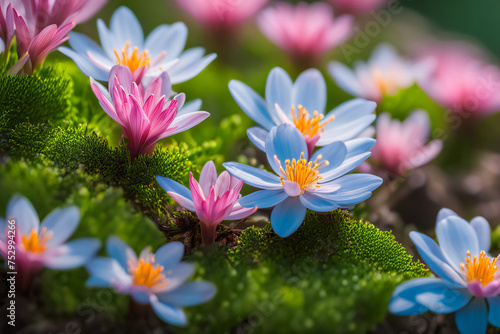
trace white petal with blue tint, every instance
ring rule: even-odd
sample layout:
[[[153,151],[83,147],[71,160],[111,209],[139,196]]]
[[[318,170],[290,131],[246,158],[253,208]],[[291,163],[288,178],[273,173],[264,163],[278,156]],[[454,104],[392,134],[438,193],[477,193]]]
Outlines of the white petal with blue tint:
[[[247,130],[247,134],[249,138],[256,147],[262,151],[265,151],[265,141],[268,134],[268,131],[260,127],[252,127],[248,129]]]
[[[158,55],[165,50],[166,54],[164,60],[172,60],[178,57],[182,52],[185,46],[188,34],[187,26],[181,22],[177,22],[171,25],[161,25],[157,27],[150,33],[146,39],[144,47],[147,50],[153,55]]]
[[[124,47],[127,42],[129,42],[131,47],[137,47],[142,50],[144,42],[144,35],[140,23],[132,11],[128,7],[121,6],[112,15],[110,23],[110,29],[113,35],[115,41],[114,46],[119,50]]]
[[[491,245],[491,229],[490,225],[486,219],[482,217],[478,216],[471,220],[470,224],[475,231],[478,238],[480,250],[484,250],[485,252],[489,252]]]
[[[109,72],[98,67],[94,64],[86,57],[66,47],[59,47],[58,50],[73,60],[82,73],[96,80],[107,81],[109,76]]]
[[[169,70],[169,74],[171,78],[172,84],[177,84],[189,80],[197,75],[214,60],[218,56],[215,54],[210,54],[206,56],[203,56],[206,51],[202,48],[193,48],[188,50],[187,50],[178,58],[179,62]]]
[[[39,226],[39,219],[37,213],[34,208],[30,201],[26,198],[15,194],[9,202],[6,211],[6,219],[8,220],[14,218],[16,222],[16,228],[18,228],[22,234],[28,235],[34,228],[38,232]]]
[[[100,243],[99,240],[90,238],[84,238],[72,241],[45,252],[44,257],[44,263],[48,268],[55,269],[72,269],[86,264],[94,257],[100,247]]]
[[[292,106],[296,107],[301,104],[311,115],[314,110],[324,114],[326,105],[326,83],[321,73],[316,69],[310,69],[301,73],[293,85],[291,98],[292,100]],[[287,109],[284,109],[285,112],[291,112]]]
[[[159,302],[152,302],[151,304],[154,311],[157,316],[163,321],[173,325],[180,326],[184,326],[188,323],[184,312],[180,308],[164,304],[158,301]]]
[[[429,236],[413,231],[409,233],[411,239],[417,248],[420,255],[429,268],[433,272],[439,277],[449,282],[455,287],[465,287],[465,283],[460,274],[449,265],[440,248]]]
[[[132,278],[116,260],[108,258],[99,257],[89,262],[86,267],[92,279],[87,281],[88,286],[93,286],[94,283],[103,284],[108,281],[110,287],[116,284],[123,286],[127,286],[132,283]]]
[[[269,162],[275,173],[280,174],[279,166],[275,160],[275,155],[284,167],[286,159],[299,159],[303,152],[306,156],[308,151],[306,143],[302,135],[298,129],[289,125],[283,124],[272,129],[269,133],[266,139],[265,151]]]
[[[323,194],[316,194],[312,192],[307,192],[307,191],[300,195],[300,200],[303,205],[307,208],[314,211],[319,212],[327,212],[332,211],[338,208],[338,205],[332,202],[327,200]]]
[[[449,289],[443,281],[442,286],[437,286],[430,289],[423,289],[415,296],[415,300],[420,304],[426,307],[431,311],[436,313],[445,314],[454,312],[465,306],[471,298],[470,293],[466,289],[456,290]]]
[[[247,207],[252,207],[256,206],[259,208],[267,208],[272,207],[276,205],[285,199],[289,197],[285,191],[281,190],[261,190],[252,193],[243,197],[238,201],[242,206]]]
[[[372,138],[357,138],[345,142],[346,148],[347,148],[347,152],[346,159],[352,158],[353,157],[364,153],[369,151],[375,144],[376,140]]]
[[[54,210],[45,218],[40,227],[40,229],[45,228],[49,231],[53,232],[52,238],[47,241],[45,245],[49,247],[58,245],[64,242],[73,234],[77,227],[80,219],[80,212],[79,208],[75,206],[68,207]]]
[[[268,130],[275,126],[275,123],[271,117],[267,108],[266,101],[252,89],[240,81],[232,80],[229,84],[229,89],[235,101],[248,116],[257,123]]]
[[[444,256],[448,261],[457,271],[461,271],[460,263],[464,263],[467,256],[467,252],[470,251],[472,257],[479,256],[479,252],[480,252],[478,239],[474,230],[469,223],[459,217],[450,216],[438,222],[436,226],[436,234],[439,244]]]
[[[319,146],[323,146],[328,144],[334,141],[344,141],[349,140],[355,138],[365,131],[376,118],[376,115],[367,115],[357,119],[353,119],[351,123],[348,123],[344,125],[337,125],[335,120],[329,123],[325,126],[325,130],[317,144]]]
[[[178,265],[182,259],[184,255],[184,245],[180,242],[176,241],[172,241],[164,245],[158,249],[155,253],[155,262],[160,265],[164,267],[164,270],[168,271]]]
[[[322,157],[318,161],[319,164],[323,161],[328,161],[328,165],[321,166],[320,173],[324,173],[336,168],[340,166],[344,161],[347,154],[347,146],[342,142],[338,141],[330,144],[319,149],[311,156],[310,161],[316,161],[320,155]]]
[[[266,84],[266,92],[265,96],[267,104],[267,109],[271,112],[275,113],[275,104],[278,104],[281,109],[286,113],[291,113],[292,89],[293,83],[289,75],[283,69],[279,67],[273,68],[268,76]]]
[[[183,284],[194,272],[195,268],[193,264],[184,262],[179,263],[173,268],[164,271],[165,277],[168,281],[168,286],[167,284],[163,291],[170,291],[174,290]]]
[[[192,306],[200,304],[206,302],[214,297],[217,290],[213,284],[206,282],[192,282],[184,284],[175,290],[160,294],[157,296],[160,302],[170,305],[179,306]]]
[[[330,74],[333,78],[337,85],[342,89],[348,93],[354,96],[360,96],[364,95],[364,91],[361,85],[351,69],[344,65],[340,63],[336,62],[332,62],[328,64],[328,70]]]
[[[450,216],[458,216],[455,212],[447,208],[442,208],[438,213],[437,217],[436,222],[438,222]]]
[[[365,152],[367,153],[360,154],[345,160],[344,161],[341,166],[324,173],[322,173],[323,181],[326,182],[333,180],[339,177],[352,171],[368,158],[371,154],[371,152]]]
[[[114,259],[122,266],[123,270],[128,271],[128,261],[131,260],[137,261],[137,257],[135,256],[135,252],[121,239],[116,236],[109,236],[106,242],[106,249],[109,256]],[[128,257],[132,256],[132,258]]]
[[[278,190],[282,189],[282,185],[280,179],[277,175],[273,174],[261,169],[233,162],[222,163],[225,169],[233,176],[243,181],[248,184],[257,188],[272,190]]]
[[[191,192],[189,189],[177,182],[168,178],[161,176],[157,175],[156,178],[157,181],[164,190],[168,192],[174,192],[192,201],[192,197]]]
[[[274,232],[281,237],[286,237],[290,235],[296,231],[302,223],[305,217],[306,211],[306,206],[305,208],[298,197],[289,197],[277,205],[273,210],[271,214],[271,224]]]

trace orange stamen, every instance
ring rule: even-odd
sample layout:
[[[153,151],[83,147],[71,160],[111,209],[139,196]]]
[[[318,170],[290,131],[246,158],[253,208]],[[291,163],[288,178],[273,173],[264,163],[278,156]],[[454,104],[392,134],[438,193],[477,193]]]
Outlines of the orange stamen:
[[[146,66],[150,64],[150,58],[149,51],[145,50],[141,53],[138,52],[138,47],[134,47],[130,56],[128,54],[128,49],[131,42],[127,42],[121,51],[121,56],[115,48],[114,52],[117,59],[117,64],[126,66],[130,69],[132,73],[141,67]]]
[[[323,157],[320,154],[315,161],[307,161],[303,152],[302,152],[299,160],[293,159],[291,162],[288,158],[285,162],[285,168],[282,167],[280,162],[280,171],[285,175],[286,179],[280,175],[282,185],[286,181],[296,182],[299,186],[301,190],[301,194],[307,189],[319,187],[318,183],[322,178],[319,174],[319,169],[324,165],[328,166],[329,162],[325,160],[319,163],[317,161]],[[275,159],[278,161],[275,154]]]
[[[323,132],[326,124],[334,120],[336,117],[332,116],[322,124],[318,124],[324,119],[324,115],[315,110],[313,113],[314,117],[311,118],[309,113],[303,106],[299,105],[298,107],[299,111],[298,117],[296,118],[294,109],[292,106],[292,115],[293,121],[296,127],[305,137],[312,138],[317,134]]]
[[[45,243],[51,239],[53,235],[53,231],[48,231],[44,226],[38,234],[34,227],[29,236],[23,234],[22,239],[23,245],[26,251],[37,253],[43,252],[46,248]]]
[[[481,251],[478,259],[475,255],[472,259],[471,254],[468,250],[465,264],[463,263],[460,264],[466,278],[468,282],[474,282],[472,281],[477,280],[485,286],[491,282],[495,279],[495,275],[498,269],[496,265],[498,258],[490,259],[490,257],[487,257],[485,252]]]

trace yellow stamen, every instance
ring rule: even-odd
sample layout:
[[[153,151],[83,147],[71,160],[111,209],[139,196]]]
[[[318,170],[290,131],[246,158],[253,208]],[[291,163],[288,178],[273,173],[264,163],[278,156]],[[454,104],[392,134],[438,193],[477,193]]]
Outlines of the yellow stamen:
[[[52,238],[53,232],[48,230],[44,227],[38,234],[34,227],[29,236],[25,235],[22,236],[23,245],[26,251],[37,253],[43,252],[46,248],[45,244]]]
[[[130,69],[132,73],[141,67],[146,66],[150,64],[150,58],[149,51],[145,50],[141,53],[138,52],[138,47],[134,47],[131,56],[128,55],[128,49],[131,42],[127,42],[121,50],[121,56],[118,52],[114,47],[114,52],[117,59],[117,64],[126,66]]]
[[[319,187],[318,183],[322,178],[319,174],[319,169],[324,165],[328,166],[329,162],[325,160],[319,163],[317,161],[323,157],[319,154],[315,161],[306,161],[304,152],[302,152],[299,160],[293,159],[291,162],[288,158],[285,162],[285,168],[282,167],[280,162],[280,171],[285,175],[286,179],[280,175],[282,185],[286,181],[296,182],[299,186],[301,190],[301,194],[307,189]],[[278,161],[276,154],[275,159]]]
[[[312,118],[307,110],[303,106],[299,105],[298,107],[299,111],[298,117],[296,118],[294,109],[292,106],[292,115],[293,121],[297,129],[306,137],[310,138],[315,136],[319,132],[323,132],[326,124],[334,120],[336,117],[332,116],[322,124],[318,124],[324,119],[324,115],[315,110],[313,113],[313,117]]]
[[[398,74],[394,72],[389,73],[384,75],[380,70],[374,70],[372,73],[375,84],[379,89],[382,95],[391,95],[396,94],[400,87],[399,86]]]
[[[150,288],[160,282],[160,281],[166,277],[162,274],[164,267],[159,265],[154,266],[151,262],[144,262],[144,260],[140,258],[140,263],[135,271],[133,284],[146,286]]]
[[[485,286],[491,282],[495,279],[495,275],[498,269],[496,265],[498,258],[490,259],[490,257],[487,257],[485,252],[481,251],[478,259],[475,255],[472,259],[471,254],[468,250],[465,264],[463,263],[460,264],[466,278],[468,282],[474,282],[472,281],[477,280]]]

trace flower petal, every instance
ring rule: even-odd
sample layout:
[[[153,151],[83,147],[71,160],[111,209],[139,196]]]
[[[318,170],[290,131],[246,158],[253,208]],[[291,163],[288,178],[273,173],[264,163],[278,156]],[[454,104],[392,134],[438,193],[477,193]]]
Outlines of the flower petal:
[[[455,287],[464,287],[465,283],[462,277],[450,266],[441,249],[434,240],[424,234],[413,231],[409,233],[411,239],[417,248],[418,251],[423,260],[434,274],[450,283]]]
[[[128,266],[129,256],[134,256],[133,260],[137,260],[135,253],[131,247],[126,244],[123,240],[118,237],[113,235],[108,238],[106,242],[106,249],[109,256],[117,261],[122,267],[124,271],[128,271]]]
[[[303,205],[298,197],[289,197],[277,205],[273,210],[271,214],[271,224],[275,233],[281,237],[288,237],[297,230],[302,223],[305,217],[306,211],[306,207]]]
[[[500,296],[495,296],[497,297],[491,297],[486,300],[488,300],[489,310],[489,321],[493,326],[498,327],[500,328]]]
[[[339,207],[336,203],[333,203],[324,198],[321,194],[317,194],[310,192],[304,192],[300,197],[301,203],[307,208],[313,211],[320,212],[327,212],[335,210]]]
[[[364,95],[364,92],[360,83],[358,79],[353,72],[353,71],[343,64],[336,62],[332,62],[328,64],[328,71],[336,83],[341,89],[354,96],[360,97]]]
[[[73,234],[77,227],[80,220],[80,212],[79,208],[74,206],[53,210],[44,220],[39,228],[41,229],[45,227],[48,230],[53,232],[53,237],[46,242],[46,246],[50,247],[58,245],[63,243]]]
[[[215,185],[217,180],[217,171],[215,165],[212,161],[208,161],[204,166],[201,172],[199,180],[199,184],[205,196],[207,196],[209,192],[211,186]]]
[[[6,219],[14,218],[16,222],[16,227],[20,229],[21,234],[27,235],[34,229],[38,232],[39,226],[39,219],[37,213],[34,208],[30,201],[26,198],[15,194],[9,202],[6,211]]]
[[[171,77],[172,84],[176,84],[184,82],[196,76],[212,62],[217,56],[216,54],[210,54],[203,57],[205,50],[199,47],[197,48],[192,48],[186,51],[178,58],[179,60],[169,71],[170,79]]]
[[[151,302],[151,305],[156,315],[163,321],[170,324],[177,326],[183,326],[187,325],[187,319],[184,313],[180,308],[164,304],[158,301],[156,302]]]
[[[260,127],[252,127],[248,129],[247,130],[247,134],[249,138],[256,147],[262,151],[265,151],[265,141],[267,136],[269,132],[266,130]]]
[[[257,206],[251,207],[243,207],[238,203],[236,203],[233,207],[231,212],[229,216],[224,219],[227,220],[238,220],[243,219],[254,213],[257,209]]]
[[[238,163],[232,162],[223,163],[224,168],[233,176],[243,181],[247,184],[258,188],[272,190],[278,190],[282,189],[280,178],[276,175],[268,172],[262,169],[257,168]]]
[[[292,91],[293,83],[291,79],[287,73],[283,69],[279,67],[274,67],[270,72],[267,79],[266,86],[266,92],[265,96],[267,105],[267,109],[272,112],[275,112],[275,103],[286,113],[291,112]],[[268,128],[269,131],[272,128]]]
[[[165,271],[167,271],[175,267],[179,264],[182,259],[184,255],[184,245],[180,242],[176,241],[172,241],[164,245],[158,249],[155,253],[155,262],[163,266]]]
[[[237,201],[244,207],[252,207],[256,206],[259,208],[267,208],[272,207],[276,205],[284,200],[290,196],[283,190],[260,190],[243,197]]]
[[[287,124],[283,124],[272,129],[267,136],[266,141],[265,149],[268,161],[270,165],[276,174],[280,174],[280,168],[275,159],[275,155],[284,167],[285,160],[299,159],[303,152],[307,158],[308,150],[307,145],[301,132],[296,128]]]
[[[167,51],[164,60],[172,60],[179,57],[185,46],[188,34],[188,30],[186,26],[183,22],[177,22],[171,25],[166,25],[164,24],[157,27],[150,33],[146,39],[144,47],[147,51],[148,49],[153,56],[159,55],[162,51]]]
[[[463,333],[486,333],[488,322],[488,311],[486,302],[484,298],[473,298],[467,306],[456,312],[455,317],[455,321],[460,332]]]
[[[204,303],[213,298],[217,291],[217,288],[212,283],[204,282],[192,282],[184,284],[175,290],[164,293],[157,295],[159,301],[165,304],[179,306],[192,306]]]
[[[439,212],[437,216],[436,222],[438,222],[442,220],[451,216],[458,216],[455,212],[447,208],[442,208]]]
[[[121,286],[127,286],[131,284],[132,280],[130,276],[119,263],[115,259],[102,257],[98,257],[88,263],[86,267],[90,274],[90,279],[85,283],[89,286],[110,287],[117,285]]]
[[[116,9],[111,18],[110,25],[110,29],[112,33],[115,44],[120,49],[124,47],[127,42],[129,42],[131,47],[138,47],[139,49],[143,49],[144,43],[144,34],[140,23],[137,18],[131,10],[124,6],[122,6]]]
[[[229,84],[229,89],[231,94],[236,102],[247,115],[249,117],[264,128],[269,130],[276,125],[271,116],[267,108],[266,101],[252,89],[242,82],[233,79]]]
[[[482,217],[478,216],[471,220],[470,224],[475,231],[478,238],[479,244],[479,248],[484,251],[489,252],[491,245],[491,229],[490,225],[486,219]]]
[[[479,243],[475,232],[471,225],[462,218],[451,216],[438,222],[436,226],[436,233],[439,244],[443,254],[450,264],[454,267],[456,271],[460,272],[461,268],[460,263],[464,262],[467,256],[467,252],[470,251],[472,257],[479,256]]]
[[[94,257],[101,245],[99,239],[87,238],[83,238],[77,240],[71,241],[52,249],[44,254],[44,263],[48,268],[55,269],[70,269],[82,266],[89,262]]]
[[[328,165],[323,166],[320,170],[320,173],[324,173],[328,171],[336,168],[340,166],[344,161],[347,154],[347,146],[342,142],[338,141],[327,145],[317,150],[312,156],[309,160],[312,161],[316,161],[317,158],[319,163],[323,161],[328,161]],[[320,160],[318,158],[321,156]]]
[[[320,71],[316,69],[312,68],[301,73],[293,85],[291,96],[293,106],[298,107],[296,106],[301,105],[311,113],[314,111],[324,114],[326,105],[326,83]],[[286,109],[282,109],[286,112],[290,112]]]
[[[191,192],[189,189],[177,182],[168,178],[157,175],[156,179],[158,183],[165,191],[170,192],[176,193],[185,198],[191,201],[192,201],[192,197]]]

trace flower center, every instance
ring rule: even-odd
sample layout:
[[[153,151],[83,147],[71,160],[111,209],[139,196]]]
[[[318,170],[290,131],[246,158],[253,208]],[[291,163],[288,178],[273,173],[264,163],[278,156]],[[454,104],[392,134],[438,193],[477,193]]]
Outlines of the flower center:
[[[280,170],[286,178],[280,176],[281,182],[283,185],[285,181],[291,181],[297,183],[301,190],[301,194],[307,189],[319,187],[318,183],[322,178],[319,174],[319,169],[324,166],[328,166],[329,162],[325,160],[319,163],[317,161],[323,157],[319,154],[315,161],[308,161],[305,158],[304,152],[302,152],[299,160],[293,159],[291,162],[289,159],[285,160],[285,168],[281,167],[281,163],[275,154],[274,158],[280,167]]]
[[[299,105],[298,107],[299,111],[298,117],[295,116],[294,107],[292,107],[292,115],[293,121],[297,129],[306,137],[311,138],[315,136],[319,132],[323,132],[325,125],[334,120],[335,118],[333,115],[327,120],[322,124],[318,124],[324,119],[324,115],[314,110],[312,119],[309,113],[303,106]]]
[[[146,286],[150,288],[154,286],[162,280],[166,276],[162,275],[164,267],[159,265],[154,266],[151,262],[145,262],[141,258],[139,264],[135,271],[134,276],[133,285],[141,285]]]
[[[131,42],[127,42],[121,50],[121,56],[114,47],[114,52],[117,59],[117,64],[126,66],[130,69],[132,73],[139,68],[150,64],[150,57],[148,49],[143,51],[139,54],[138,47],[134,47],[130,56],[128,50]]]
[[[487,285],[495,279],[495,275],[498,269],[496,265],[498,258],[490,259],[490,257],[487,257],[485,252],[481,251],[478,259],[475,255],[472,259],[471,256],[470,251],[467,251],[466,264],[462,263],[460,264],[463,271],[468,282],[473,282],[475,279],[482,283],[483,287]]]
[[[46,248],[45,243],[51,239],[53,235],[53,231],[48,231],[44,226],[38,234],[34,227],[29,236],[25,235],[22,236],[22,240],[25,250],[32,252],[37,253],[43,252]]]
[[[389,95],[397,93],[398,87],[396,78],[392,74],[388,77],[383,74],[380,70],[374,70],[373,75],[373,79],[375,83],[375,84],[379,89],[382,95]]]

